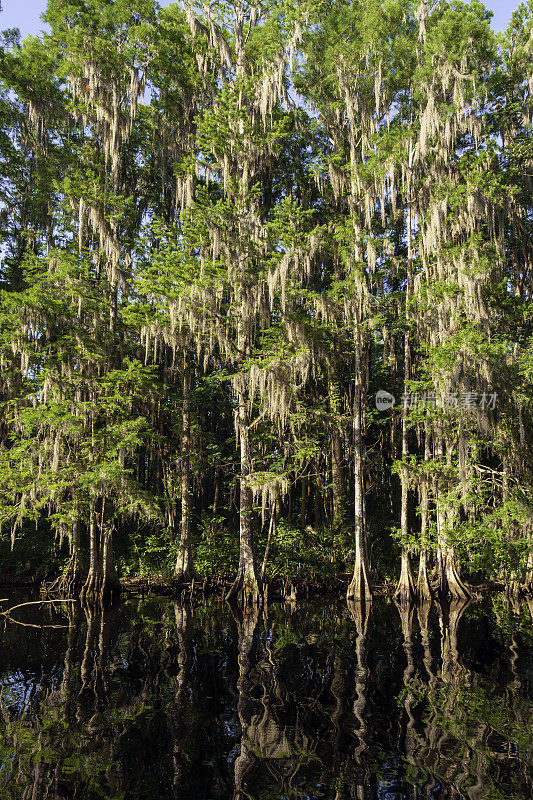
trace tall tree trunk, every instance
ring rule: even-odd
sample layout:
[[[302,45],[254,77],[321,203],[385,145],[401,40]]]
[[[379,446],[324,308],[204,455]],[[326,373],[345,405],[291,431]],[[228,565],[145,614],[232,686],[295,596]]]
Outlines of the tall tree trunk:
[[[102,568],[100,548],[100,540],[96,510],[96,503],[93,498],[90,503],[89,514],[89,568],[87,577],[81,592],[81,597],[82,603],[89,605],[97,603],[101,595],[102,579]]]
[[[121,586],[114,563],[112,535],[112,528],[109,524],[105,524],[104,530],[102,536],[102,571],[103,577],[102,596],[104,603],[112,603],[119,595],[121,591]]]
[[[533,533],[532,529],[533,523],[533,516],[530,514],[522,529],[522,533],[529,542],[529,550],[525,570],[524,581],[522,587],[525,594],[529,595],[533,594]]]
[[[331,484],[332,486],[332,523],[335,528],[342,524],[344,516],[344,492],[342,443],[340,431],[338,425],[340,410],[340,394],[338,385],[331,376],[329,380],[329,404],[332,421],[330,429]]]
[[[384,478],[390,512],[393,516],[395,509],[396,481],[392,478],[390,468],[396,457],[396,414],[390,413],[389,440],[389,448],[384,447],[382,456],[383,460]],[[391,383],[391,392],[396,385],[397,369],[395,346],[395,338],[390,333],[387,325],[383,325],[382,330],[384,359],[386,359],[390,371]]]
[[[419,563],[417,585],[417,591],[419,598],[428,601],[431,597],[431,591],[429,583],[427,568],[427,551],[425,547],[421,547],[419,557]]]
[[[437,501],[437,566],[439,585],[439,594],[444,597],[449,594],[452,598],[461,599],[467,599],[471,596],[459,575],[459,571],[454,547],[447,542],[446,530],[447,518],[441,492],[438,492]],[[442,464],[443,456],[443,444],[441,435],[437,435],[436,454],[437,460]]]
[[[72,533],[70,545],[70,552],[72,568],[72,580],[74,585],[78,584],[80,571],[80,523],[77,517],[72,526]]]
[[[408,441],[408,405],[405,401],[401,409],[402,419],[402,464],[400,476],[401,482],[401,533],[402,541],[401,572],[395,594],[401,603],[410,603],[415,595],[414,585],[409,558],[409,548],[407,542],[409,533],[408,526],[408,501],[409,479],[406,463],[409,454]],[[412,143],[410,143],[409,158],[409,167],[407,185],[407,280],[405,304],[405,314],[406,324],[409,325],[409,305],[412,292],[412,221],[411,174],[413,156]],[[404,336],[404,391],[408,397],[409,383],[411,376],[411,359],[409,329],[406,329]]]
[[[106,500],[102,497],[102,506],[99,525],[96,509],[96,501],[92,500],[90,505],[89,520],[89,532],[90,558],[88,575],[81,592],[81,599],[83,604],[88,606],[95,605],[103,605],[113,601],[120,594],[121,588],[114,564],[112,542],[112,528],[105,520],[106,510]]]
[[[446,594],[447,587],[446,586],[445,563],[446,559],[445,552],[445,516],[442,495],[441,476],[437,473],[435,480],[436,515],[437,537],[437,545],[436,562],[438,581],[438,591],[441,596]],[[443,442],[441,430],[441,423],[436,420],[433,434],[434,454],[438,472],[442,468],[443,458]]]
[[[420,493],[421,521],[421,535],[420,533],[421,544],[419,558],[419,563],[417,589],[418,595],[421,600],[427,600],[431,598],[431,593],[427,571],[427,550],[426,545],[428,534],[429,520],[428,476],[425,469],[420,479],[419,489]],[[424,427],[424,460],[426,465],[429,463],[431,455],[429,433],[429,425],[426,419]]]
[[[250,441],[250,426],[247,393],[240,387],[238,391],[238,426],[240,445],[240,496],[239,565],[237,575],[234,582],[227,595],[228,599],[239,597],[243,600],[245,606],[256,604],[259,600],[261,595],[260,584],[257,574],[253,541],[252,516],[253,512],[252,491],[250,486],[251,464]]]
[[[370,586],[369,569],[366,540],[366,532],[364,506],[364,457],[362,393],[363,383],[362,346],[359,314],[356,314],[355,333],[355,375],[354,398],[353,430],[354,442],[354,504],[355,518],[354,523],[355,559],[353,576],[348,588],[347,595],[347,600],[362,601],[371,598],[372,594]]]
[[[314,459],[315,481],[313,497],[314,519],[314,524],[316,528],[320,527],[324,520],[323,510],[324,496],[324,485],[321,470],[321,460],[320,454]]]
[[[223,476],[221,468],[215,468],[215,486],[213,504],[213,514],[216,514],[221,503],[222,497],[222,484]]]
[[[301,493],[300,516],[300,524],[301,530],[304,530],[307,524],[308,514],[308,488],[309,482],[306,470],[305,469],[301,479]]]
[[[449,542],[446,536],[445,555],[445,582],[446,590],[452,599],[464,601],[470,599],[471,595],[466,586],[460,578],[459,567],[456,556],[455,549]],[[458,512],[453,506],[447,506],[446,525],[448,530],[453,528],[457,520]],[[452,458],[452,448],[450,444],[447,445],[446,459],[448,468],[451,468]]]
[[[342,465],[343,458],[342,453],[342,443],[340,433],[337,427],[334,427],[331,432],[331,454],[332,476],[332,487],[333,525],[338,526],[343,523],[344,515],[344,483]]]
[[[272,506],[267,540],[260,572],[260,580],[263,582],[266,570],[270,548],[272,540],[275,540],[276,534],[277,511],[279,499],[276,497]]]
[[[448,545],[446,549],[445,566],[445,575],[447,590],[451,597],[456,600],[469,600],[471,595],[463,581],[461,580],[459,572],[459,567],[456,556],[454,546]]]
[[[395,592],[395,596],[402,604],[408,604],[413,601],[416,594],[412,574],[407,548],[402,548],[400,577]]]
[[[533,593],[533,542],[530,538],[530,550],[528,556],[526,567],[526,572],[524,584],[524,591],[528,594]]]
[[[184,356],[183,386],[182,425],[181,450],[181,517],[180,538],[177,558],[173,576],[178,580],[188,580],[193,577],[194,572],[191,549],[190,534],[190,463],[189,456],[191,443],[190,430],[190,409],[191,371],[187,356]]]
[[[409,488],[407,467],[405,465],[408,455],[408,426],[407,417],[408,409],[405,402],[401,410],[402,416],[402,459],[404,463],[401,468],[401,534],[402,540],[401,571],[395,594],[401,603],[410,603],[415,595],[415,591],[409,558],[409,550],[407,545],[408,533],[408,488]],[[410,355],[409,334],[406,330],[405,336],[404,355],[404,365],[405,375],[404,382],[405,392],[408,392],[408,382],[410,378]]]

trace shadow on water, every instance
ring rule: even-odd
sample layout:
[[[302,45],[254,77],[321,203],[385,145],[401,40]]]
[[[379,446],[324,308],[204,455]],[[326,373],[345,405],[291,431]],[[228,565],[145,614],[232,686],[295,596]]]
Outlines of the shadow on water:
[[[533,603],[507,604],[502,597],[483,603],[404,605],[384,600],[365,605],[336,603],[294,604],[245,613],[214,601],[195,608],[165,599],[130,600],[105,612],[72,606],[20,608],[19,622],[64,626],[39,628],[6,622],[1,629],[0,674],[0,796],[9,800],[121,799],[126,800],[265,800],[287,798],[325,798],[333,800],[528,800],[532,797],[533,661]]]

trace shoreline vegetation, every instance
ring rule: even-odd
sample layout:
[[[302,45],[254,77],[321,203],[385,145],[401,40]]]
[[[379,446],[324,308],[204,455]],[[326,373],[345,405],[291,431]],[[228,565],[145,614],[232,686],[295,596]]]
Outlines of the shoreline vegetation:
[[[505,33],[492,32],[489,13],[480,2],[406,0],[190,1],[161,8],[151,0],[50,0],[43,18],[51,31],[22,41],[17,30],[3,31],[0,45],[0,574],[45,579],[49,596],[80,597],[85,607],[105,605],[136,584],[194,595],[210,588],[247,610],[263,604],[265,594],[294,597],[327,587],[362,605],[384,590],[405,607],[432,598],[465,602],[483,587],[502,588],[514,598],[533,594],[533,58],[533,2],[519,4]]]
[[[184,580],[152,574],[148,575],[123,577],[120,581],[120,592],[115,597],[116,601],[120,595],[139,594],[145,596],[165,596],[177,599],[181,602],[206,599],[213,596],[226,601],[234,581],[230,579],[199,577]],[[312,581],[304,579],[294,579],[288,583],[281,580],[274,580],[263,584],[262,605],[272,601],[296,601],[328,596],[345,597],[352,577],[351,571],[350,572]],[[0,589],[27,589],[40,592],[41,597],[50,598],[58,595],[58,577],[43,580],[29,577],[25,578],[15,576],[9,579],[0,575]],[[530,592],[511,593],[503,581],[488,581],[474,585],[467,584],[470,600],[477,601],[488,595],[501,594],[519,600],[528,600],[533,597]],[[372,582],[372,597],[390,597],[398,600],[397,583],[391,579],[383,582]],[[415,604],[423,604],[435,601],[441,604],[455,600],[452,596],[444,597],[438,595],[438,584],[434,584],[430,589],[430,597],[414,598],[408,602]],[[58,603],[63,595],[59,592]]]

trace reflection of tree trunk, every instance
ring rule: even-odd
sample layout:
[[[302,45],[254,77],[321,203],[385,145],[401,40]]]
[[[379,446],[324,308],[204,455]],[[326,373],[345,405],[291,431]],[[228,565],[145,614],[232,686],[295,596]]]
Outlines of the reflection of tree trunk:
[[[413,763],[412,759],[413,753],[408,751],[416,744],[416,739],[413,735],[416,723],[413,715],[412,708],[415,698],[412,689],[412,683],[415,673],[415,669],[413,653],[412,633],[413,621],[413,606],[410,602],[396,603],[400,615],[403,641],[403,648],[406,658],[406,666],[404,670],[403,677],[404,686],[407,691],[404,702],[404,706],[407,717],[407,729],[403,736],[404,741],[403,746],[410,761]]]
[[[45,788],[46,778],[46,774],[44,764],[41,759],[37,759],[32,772],[32,783],[24,789],[21,796],[22,800],[37,800],[47,791],[48,787]],[[39,732],[35,746],[35,752],[38,753],[42,752],[43,746],[43,737],[42,732]]]
[[[70,707],[72,699],[72,690],[73,676],[74,658],[79,628],[79,606],[69,606],[68,610],[69,618],[69,625],[67,643],[67,649],[65,654],[63,674],[61,684],[61,692],[63,699],[64,718],[68,720],[70,716]]]
[[[443,603],[438,605],[439,613],[439,622],[441,630],[441,656],[442,660],[440,692],[443,698],[441,713],[445,718],[452,717],[454,712],[461,703],[464,689],[464,676],[467,676],[460,662],[458,646],[458,628],[460,619],[470,601],[460,600],[452,600],[449,604]],[[441,725],[441,734],[435,748],[439,758],[444,759],[452,737],[449,731],[443,730]],[[450,773],[443,772],[446,777]],[[469,768],[466,762],[465,769]],[[449,758],[445,762],[449,764]]]
[[[238,631],[238,662],[239,674],[237,682],[238,697],[237,708],[241,729],[241,750],[234,763],[234,800],[251,797],[245,790],[245,780],[253,765],[255,760],[253,752],[249,744],[249,736],[248,731],[252,721],[254,706],[250,698],[251,681],[249,675],[251,667],[251,656],[254,643],[254,636],[258,618],[258,612],[256,607],[245,609],[244,614],[238,609],[235,615]]]
[[[367,797],[366,784],[367,769],[363,757],[364,753],[368,747],[366,740],[368,729],[369,710],[367,697],[370,672],[367,665],[367,635],[371,603],[348,602],[348,606],[349,612],[356,625],[356,638],[355,645],[356,657],[355,680],[355,698],[353,704],[353,710],[357,727],[353,730],[358,741],[354,751],[354,759],[358,767],[353,779],[355,791],[355,797],[359,800],[363,800]]]
[[[423,650],[423,662],[428,676],[430,688],[434,688],[436,683],[436,677],[433,670],[433,663],[429,635],[429,616],[431,608],[431,601],[422,603],[417,607],[417,612],[420,630],[421,641]]]
[[[466,788],[466,792],[468,796],[469,800],[482,800],[487,796],[485,784],[482,776],[487,773],[487,760],[481,751],[486,749],[484,742],[485,737],[490,731],[489,725],[481,723],[479,727],[480,733],[476,738],[479,743],[480,751],[474,753],[475,763],[469,773],[477,778],[476,783],[470,787]]]
[[[417,763],[427,765],[431,763],[430,752],[438,752],[440,729],[435,722],[435,718],[438,713],[435,697],[438,684],[438,679],[433,667],[433,662],[429,634],[429,616],[431,608],[431,601],[419,604],[417,611],[420,628],[420,633],[423,650],[423,662],[428,678],[429,690],[428,697],[430,712],[423,730],[422,739],[423,743],[417,752]],[[433,779],[430,784],[425,787],[429,797],[435,785]]]
[[[511,637],[511,642],[509,646],[510,654],[510,658],[509,660],[512,679],[507,685],[506,689],[510,690],[511,698],[517,696],[522,685],[518,670],[519,652],[519,645],[515,634],[513,633]]]
[[[342,748],[341,744],[344,726],[343,723],[345,712],[345,704],[347,689],[346,684],[344,664],[340,654],[337,651],[334,656],[333,665],[333,675],[331,683],[331,692],[336,701],[336,705],[331,717],[334,726],[335,734],[335,753],[338,753]]]
[[[192,612],[190,607],[173,602],[179,650],[178,657],[178,671],[175,678],[176,687],[174,708],[170,718],[170,724],[173,740],[173,766],[174,770],[173,781],[173,794],[177,799],[185,790],[183,783],[184,775],[187,771],[187,763],[183,760],[181,741],[185,727],[183,720],[184,693],[187,683],[187,678],[189,659],[189,641],[190,637]]]
[[[174,577],[178,580],[189,580],[193,575],[193,568],[190,537],[190,462],[189,458],[191,442],[190,431],[190,401],[191,383],[190,366],[186,355],[184,361],[182,421],[181,456],[181,519],[180,538],[177,559],[174,571]]]
[[[356,625],[356,640],[355,644],[356,658],[355,681],[355,697],[353,705],[354,714],[358,725],[355,731],[358,741],[354,753],[356,760],[360,762],[361,754],[366,750],[367,745],[365,740],[368,728],[367,719],[367,695],[369,672],[367,664],[367,636],[370,611],[370,603],[349,602],[348,607],[350,614]]]
[[[406,654],[407,664],[404,673],[404,683],[410,681],[413,677],[415,673],[415,668],[413,654],[412,634],[413,620],[413,606],[410,604],[396,604],[400,615],[402,631],[404,653]]]
[[[455,677],[462,669],[459,662],[459,654],[457,642],[457,634],[459,622],[462,615],[470,603],[466,600],[453,600],[448,604],[443,604],[438,606],[439,610],[439,619],[441,630],[442,677],[443,679]]]
[[[188,606],[179,604],[177,601],[173,603],[177,631],[179,651],[178,656],[178,672],[176,676],[176,682],[178,689],[176,699],[180,699],[186,682],[187,672],[187,667],[189,660],[189,642],[191,631],[192,609]]]
[[[80,669],[81,687],[78,699],[84,703],[92,699],[91,705],[94,712],[99,704],[104,701],[105,686],[103,679],[104,645],[103,631],[104,627],[104,612],[102,606],[86,605],[84,609],[87,623],[85,647]],[[78,711],[78,719],[82,720],[84,713],[79,706]]]

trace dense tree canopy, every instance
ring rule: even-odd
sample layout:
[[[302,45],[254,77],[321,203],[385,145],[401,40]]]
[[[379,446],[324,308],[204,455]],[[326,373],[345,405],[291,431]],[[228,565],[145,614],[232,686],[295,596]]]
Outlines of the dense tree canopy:
[[[118,591],[117,552],[123,571],[155,554],[178,581],[235,570],[230,593],[255,603],[269,577],[292,582],[323,570],[350,576],[348,597],[370,598],[375,582],[395,575],[402,599],[433,592],[466,598],[469,580],[502,580],[518,593],[533,584],[532,440],[533,324],[532,110],[532,3],[519,5],[505,34],[495,35],[480,1],[342,0],[187,2],[160,8],[150,0],[50,0],[45,17],[51,33],[21,42],[17,30],[2,33],[0,104],[0,229],[2,234],[0,302],[0,525],[15,548],[37,530],[40,539],[55,543],[63,591],[81,587],[86,599]],[[417,586],[410,570],[415,555],[419,562]]]

